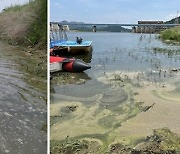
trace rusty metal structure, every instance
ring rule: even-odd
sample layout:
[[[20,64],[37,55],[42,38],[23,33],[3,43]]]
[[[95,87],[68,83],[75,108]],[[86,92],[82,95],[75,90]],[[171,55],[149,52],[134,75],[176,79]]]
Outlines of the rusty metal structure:
[[[132,28],[132,32],[137,33],[157,33],[167,28],[168,27],[163,26],[159,26],[157,25],[162,25],[163,23],[163,21],[138,21],[138,26],[135,26]],[[158,26],[155,26],[156,25]]]

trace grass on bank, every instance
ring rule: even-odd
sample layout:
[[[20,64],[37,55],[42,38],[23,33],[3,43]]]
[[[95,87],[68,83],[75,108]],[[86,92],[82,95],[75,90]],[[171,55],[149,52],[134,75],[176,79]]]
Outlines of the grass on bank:
[[[19,45],[29,45],[33,46],[37,44],[40,44],[40,46],[46,47],[47,35],[47,0],[34,0],[36,1],[31,1],[28,3],[22,6],[17,5],[9,7],[3,10],[0,14],[0,39],[6,40],[10,43],[14,45],[18,44]]]
[[[180,26],[172,28],[166,30],[162,32],[161,32],[160,36],[163,40],[167,40],[180,42]]]

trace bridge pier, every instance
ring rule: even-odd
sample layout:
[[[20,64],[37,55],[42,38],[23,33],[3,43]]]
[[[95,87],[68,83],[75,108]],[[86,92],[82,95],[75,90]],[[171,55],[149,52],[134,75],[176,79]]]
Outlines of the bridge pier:
[[[132,32],[137,33],[157,33],[165,29],[165,28],[163,25],[162,27],[163,21],[138,21],[138,26],[135,26],[132,28]]]
[[[148,26],[133,26],[132,28],[132,32],[135,33],[157,33],[167,28],[163,27],[149,26],[151,25]]]

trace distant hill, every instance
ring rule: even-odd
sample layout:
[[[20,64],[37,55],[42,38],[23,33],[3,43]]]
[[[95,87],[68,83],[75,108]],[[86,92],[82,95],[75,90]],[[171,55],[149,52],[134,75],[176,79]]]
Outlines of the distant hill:
[[[69,22],[65,20],[58,23],[63,24],[65,25],[66,24],[86,24],[84,22],[80,22],[72,21]]]
[[[177,24],[180,24],[180,16],[176,18],[174,18],[169,21],[163,22],[166,24],[173,24],[177,22]]]
[[[96,30],[98,31],[105,32],[131,32],[131,30],[129,29],[124,28],[120,26],[97,26]],[[81,26],[75,25],[76,26],[70,25],[70,29],[72,30],[83,31],[92,31],[93,27],[92,29],[92,26],[87,26],[89,25],[85,26]]]
[[[92,26],[90,25],[80,25],[82,24],[86,24],[83,22],[79,22],[73,21],[69,22],[64,20],[65,21],[57,22],[52,22],[55,23],[59,23],[63,25],[71,24],[75,24],[77,25],[72,25],[68,26],[70,27],[70,30],[85,31],[92,31]],[[97,26],[97,31],[112,32],[131,32],[131,30],[129,29],[124,28],[120,26],[114,25],[116,26]]]
[[[109,26],[105,27],[101,27],[98,29],[97,30],[97,31],[101,31],[112,32],[131,32],[132,30],[131,29],[127,29],[120,26]]]

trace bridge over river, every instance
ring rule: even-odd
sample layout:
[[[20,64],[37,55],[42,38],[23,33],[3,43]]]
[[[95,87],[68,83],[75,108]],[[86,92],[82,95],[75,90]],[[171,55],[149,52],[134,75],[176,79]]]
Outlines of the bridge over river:
[[[83,26],[81,27],[89,26],[87,27],[92,26],[94,32],[95,30],[96,32],[96,28],[102,26],[115,26],[128,27],[132,27],[132,32],[139,33],[153,33],[158,32],[160,31],[171,27],[180,26],[180,24],[169,24],[161,23],[157,23],[153,24],[155,23],[138,24],[131,24],[127,23],[117,24],[113,23],[109,24],[105,23],[70,23],[66,22],[68,23],[59,23],[67,27],[72,26]],[[56,23],[51,23],[54,24],[58,24]]]
[[[124,27],[128,26],[126,27],[142,26],[153,26],[157,27],[155,26],[166,27],[171,27],[180,26],[180,24],[127,24],[129,23],[125,24],[127,23],[123,24],[116,24],[110,23],[112,24],[100,23],[97,24],[93,23],[86,23],[82,24],[76,23],[67,23],[65,24],[70,26],[71,25],[86,26],[126,26]]]

